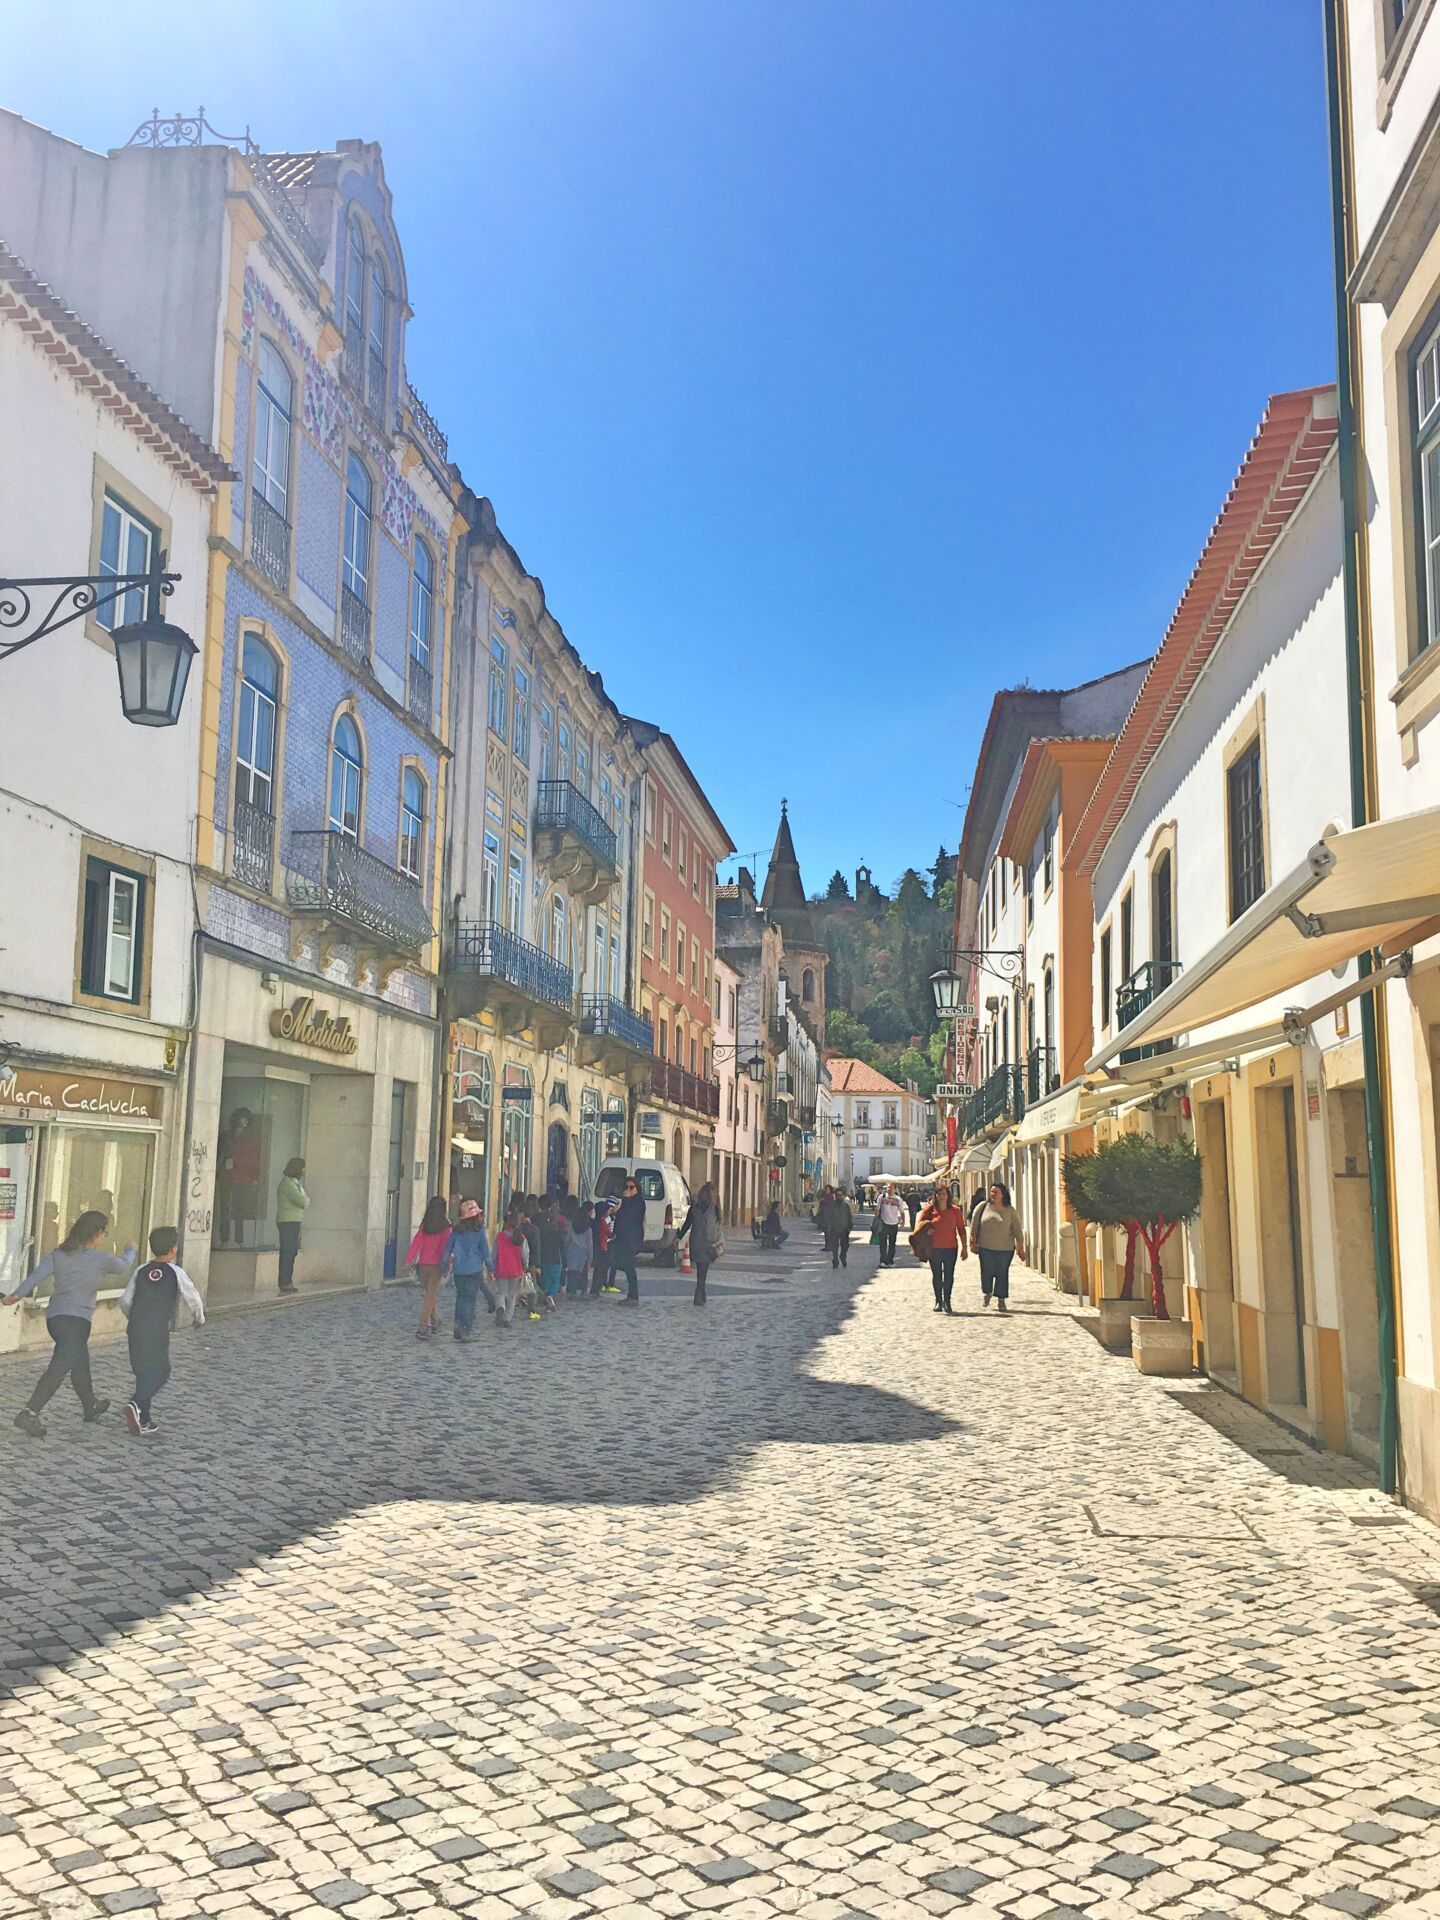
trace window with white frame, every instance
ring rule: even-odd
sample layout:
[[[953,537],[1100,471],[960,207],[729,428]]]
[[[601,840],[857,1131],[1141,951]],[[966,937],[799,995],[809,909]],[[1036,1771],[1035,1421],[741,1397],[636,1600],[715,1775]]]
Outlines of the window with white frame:
[[[574,781],[580,792],[588,799],[590,794],[590,750],[588,740],[577,732],[575,743],[575,766]]]
[[[235,800],[269,814],[274,813],[274,776],[278,712],[279,668],[276,656],[260,636],[247,632],[242,639],[242,659],[235,757]]]
[[[425,784],[417,769],[407,766],[402,776],[400,844],[400,870],[418,881],[423,871],[425,835]]]
[[[86,859],[81,948],[81,991],[100,998],[134,1004],[143,999],[143,934],[147,876],[92,855]]]
[[[530,748],[530,717],[531,685],[529,673],[517,663],[514,667],[512,681],[512,751],[522,762],[528,764]]]
[[[342,573],[342,584],[362,602],[368,605],[368,589],[370,565],[372,514],[372,484],[367,468],[353,452],[347,462]]]
[[[501,859],[500,833],[494,827],[486,825],[483,841],[482,883],[482,921],[493,922],[499,920]]]
[[[506,736],[508,652],[504,642],[492,634],[488,708],[489,729],[504,740]]]
[[[548,781],[552,776],[554,741],[554,707],[547,701],[541,699],[538,710],[539,724],[539,751],[538,774],[540,781]]]
[[[371,407],[378,411],[383,405],[385,397],[389,302],[388,286],[383,264],[377,254],[371,261],[368,330],[369,357],[367,395]]]
[[[358,729],[350,715],[345,714],[337,721],[332,743],[329,789],[328,825],[331,830],[358,842],[363,800],[363,753]]]
[[[603,909],[597,909],[595,914],[594,935],[594,976],[592,990],[598,994],[606,993],[606,982],[608,947],[608,927]]]
[[[132,509],[119,495],[107,489],[103,495],[98,573],[111,577],[149,571],[158,541],[156,528]],[[108,631],[143,619],[145,611],[145,593],[142,587],[128,587],[95,608],[95,618]]]
[[[507,884],[507,906],[509,927],[515,933],[523,937],[524,931],[524,908],[525,858],[522,850],[523,840],[518,844],[512,830],[512,840],[509,852]]]
[[[252,481],[254,492],[283,518],[287,515],[290,454],[293,417],[293,378],[282,356],[271,341],[262,337],[259,347]]]
[[[670,966],[671,936],[671,920],[669,910],[662,906],[660,912],[660,948],[659,955],[660,965],[663,970],[668,970]]]
[[[563,964],[568,959],[568,917],[565,897],[557,891],[552,898],[550,936],[552,957]]]
[[[654,922],[655,902],[653,893],[646,888],[643,898],[642,921],[642,946],[645,953],[654,954]]]
[[[428,670],[433,633],[433,560],[427,544],[421,540],[416,541],[412,573],[409,640],[411,660],[423,670]]]
[[[345,307],[347,333],[358,340],[363,336],[366,265],[364,242],[359,222],[352,217],[347,224],[347,257]]]
[[[571,778],[572,756],[572,732],[569,724],[562,714],[558,724],[557,739],[558,746],[557,779],[568,782]]]

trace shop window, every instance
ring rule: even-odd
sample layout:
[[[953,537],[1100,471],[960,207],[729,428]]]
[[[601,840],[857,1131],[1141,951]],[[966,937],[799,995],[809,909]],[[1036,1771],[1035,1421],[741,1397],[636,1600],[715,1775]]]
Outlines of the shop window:
[[[59,1243],[80,1213],[91,1209],[104,1213],[110,1222],[101,1246],[117,1255],[130,1246],[143,1247],[148,1229],[154,1138],[149,1133],[57,1124],[36,1130],[40,1136],[40,1213],[36,1242],[37,1260]]]
[[[98,573],[110,576],[148,572],[159,539],[155,527],[129,507],[118,495],[107,489],[103,498]],[[131,586],[95,607],[95,618],[106,631],[143,619],[145,610],[145,589]]]
[[[458,1048],[454,1073],[451,1145],[451,1190],[462,1199],[474,1198],[485,1212],[488,1205],[488,1181],[493,1103],[493,1069],[488,1055],[470,1049]]]
[[[273,1250],[278,1244],[275,1221],[276,1191],[286,1163],[293,1157],[304,1157],[308,1082],[278,1077],[259,1069],[227,1065],[222,1078],[220,1120],[215,1159],[215,1195],[211,1229],[212,1245],[220,1250]],[[308,1171],[311,1189],[316,1185],[316,1169]]]
[[[533,1087],[528,1069],[508,1065],[505,1069],[504,1091],[518,1097],[502,1100],[501,1141],[501,1179],[500,1202],[502,1217],[513,1194],[530,1190]]]
[[[134,1005],[143,1000],[146,962],[144,934],[147,876],[92,855],[85,862],[81,955],[81,988],[84,994]]]

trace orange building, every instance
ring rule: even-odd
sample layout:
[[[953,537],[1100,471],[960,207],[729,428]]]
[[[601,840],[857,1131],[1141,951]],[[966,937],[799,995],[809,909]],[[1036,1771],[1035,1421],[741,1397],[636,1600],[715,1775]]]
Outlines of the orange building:
[[[715,1015],[714,956],[716,865],[734,851],[734,845],[671,735],[633,718],[629,724],[645,763],[639,902],[641,1012],[653,1026],[655,1054],[648,1084],[636,1096],[635,1152],[675,1162],[694,1188],[710,1177],[720,1094],[713,1056]]]

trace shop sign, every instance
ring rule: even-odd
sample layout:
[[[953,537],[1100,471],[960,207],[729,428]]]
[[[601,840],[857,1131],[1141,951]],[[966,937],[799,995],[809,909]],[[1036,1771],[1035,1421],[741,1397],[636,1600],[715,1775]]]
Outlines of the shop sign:
[[[657,1112],[642,1113],[639,1117],[638,1129],[641,1134],[648,1135],[659,1135],[662,1130],[662,1122],[661,1115]]]
[[[502,1104],[531,1106],[533,1102],[533,1089],[527,1086],[506,1086],[502,1088]]]
[[[623,1124],[625,1117],[625,1105],[623,1101],[607,1100],[603,1112],[603,1119],[610,1124]]]
[[[156,1086],[119,1079],[31,1070],[11,1065],[0,1071],[0,1110],[15,1109],[25,1113],[86,1114],[110,1118],[160,1121],[164,1089]]]
[[[296,1043],[341,1056],[354,1055],[358,1050],[358,1037],[351,1031],[348,1018],[317,1011],[312,996],[306,995],[295,999],[289,1008],[273,1012],[270,1017],[270,1030],[273,1035]]]

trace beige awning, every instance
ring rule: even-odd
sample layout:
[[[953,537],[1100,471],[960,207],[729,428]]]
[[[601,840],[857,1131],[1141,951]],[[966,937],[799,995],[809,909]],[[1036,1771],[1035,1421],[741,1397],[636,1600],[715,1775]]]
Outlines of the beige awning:
[[[1062,1087],[1044,1101],[1029,1107],[1015,1132],[1014,1145],[1019,1146],[1034,1144],[1088,1125],[1101,1114],[1110,1110],[1118,1103],[1140,1097],[1136,1085],[1127,1078],[1108,1080],[1083,1076]],[[1167,1063],[1157,1060],[1147,1063],[1146,1080],[1168,1072]]]
[[[1316,843],[1303,863],[1258,899],[1198,961],[1188,966],[1135,1020],[1111,1037],[1086,1065],[1090,1072],[1136,1047],[1197,1030],[1289,992],[1314,977],[1345,965],[1365,950],[1400,941],[1440,915],[1440,807],[1332,835]]]

